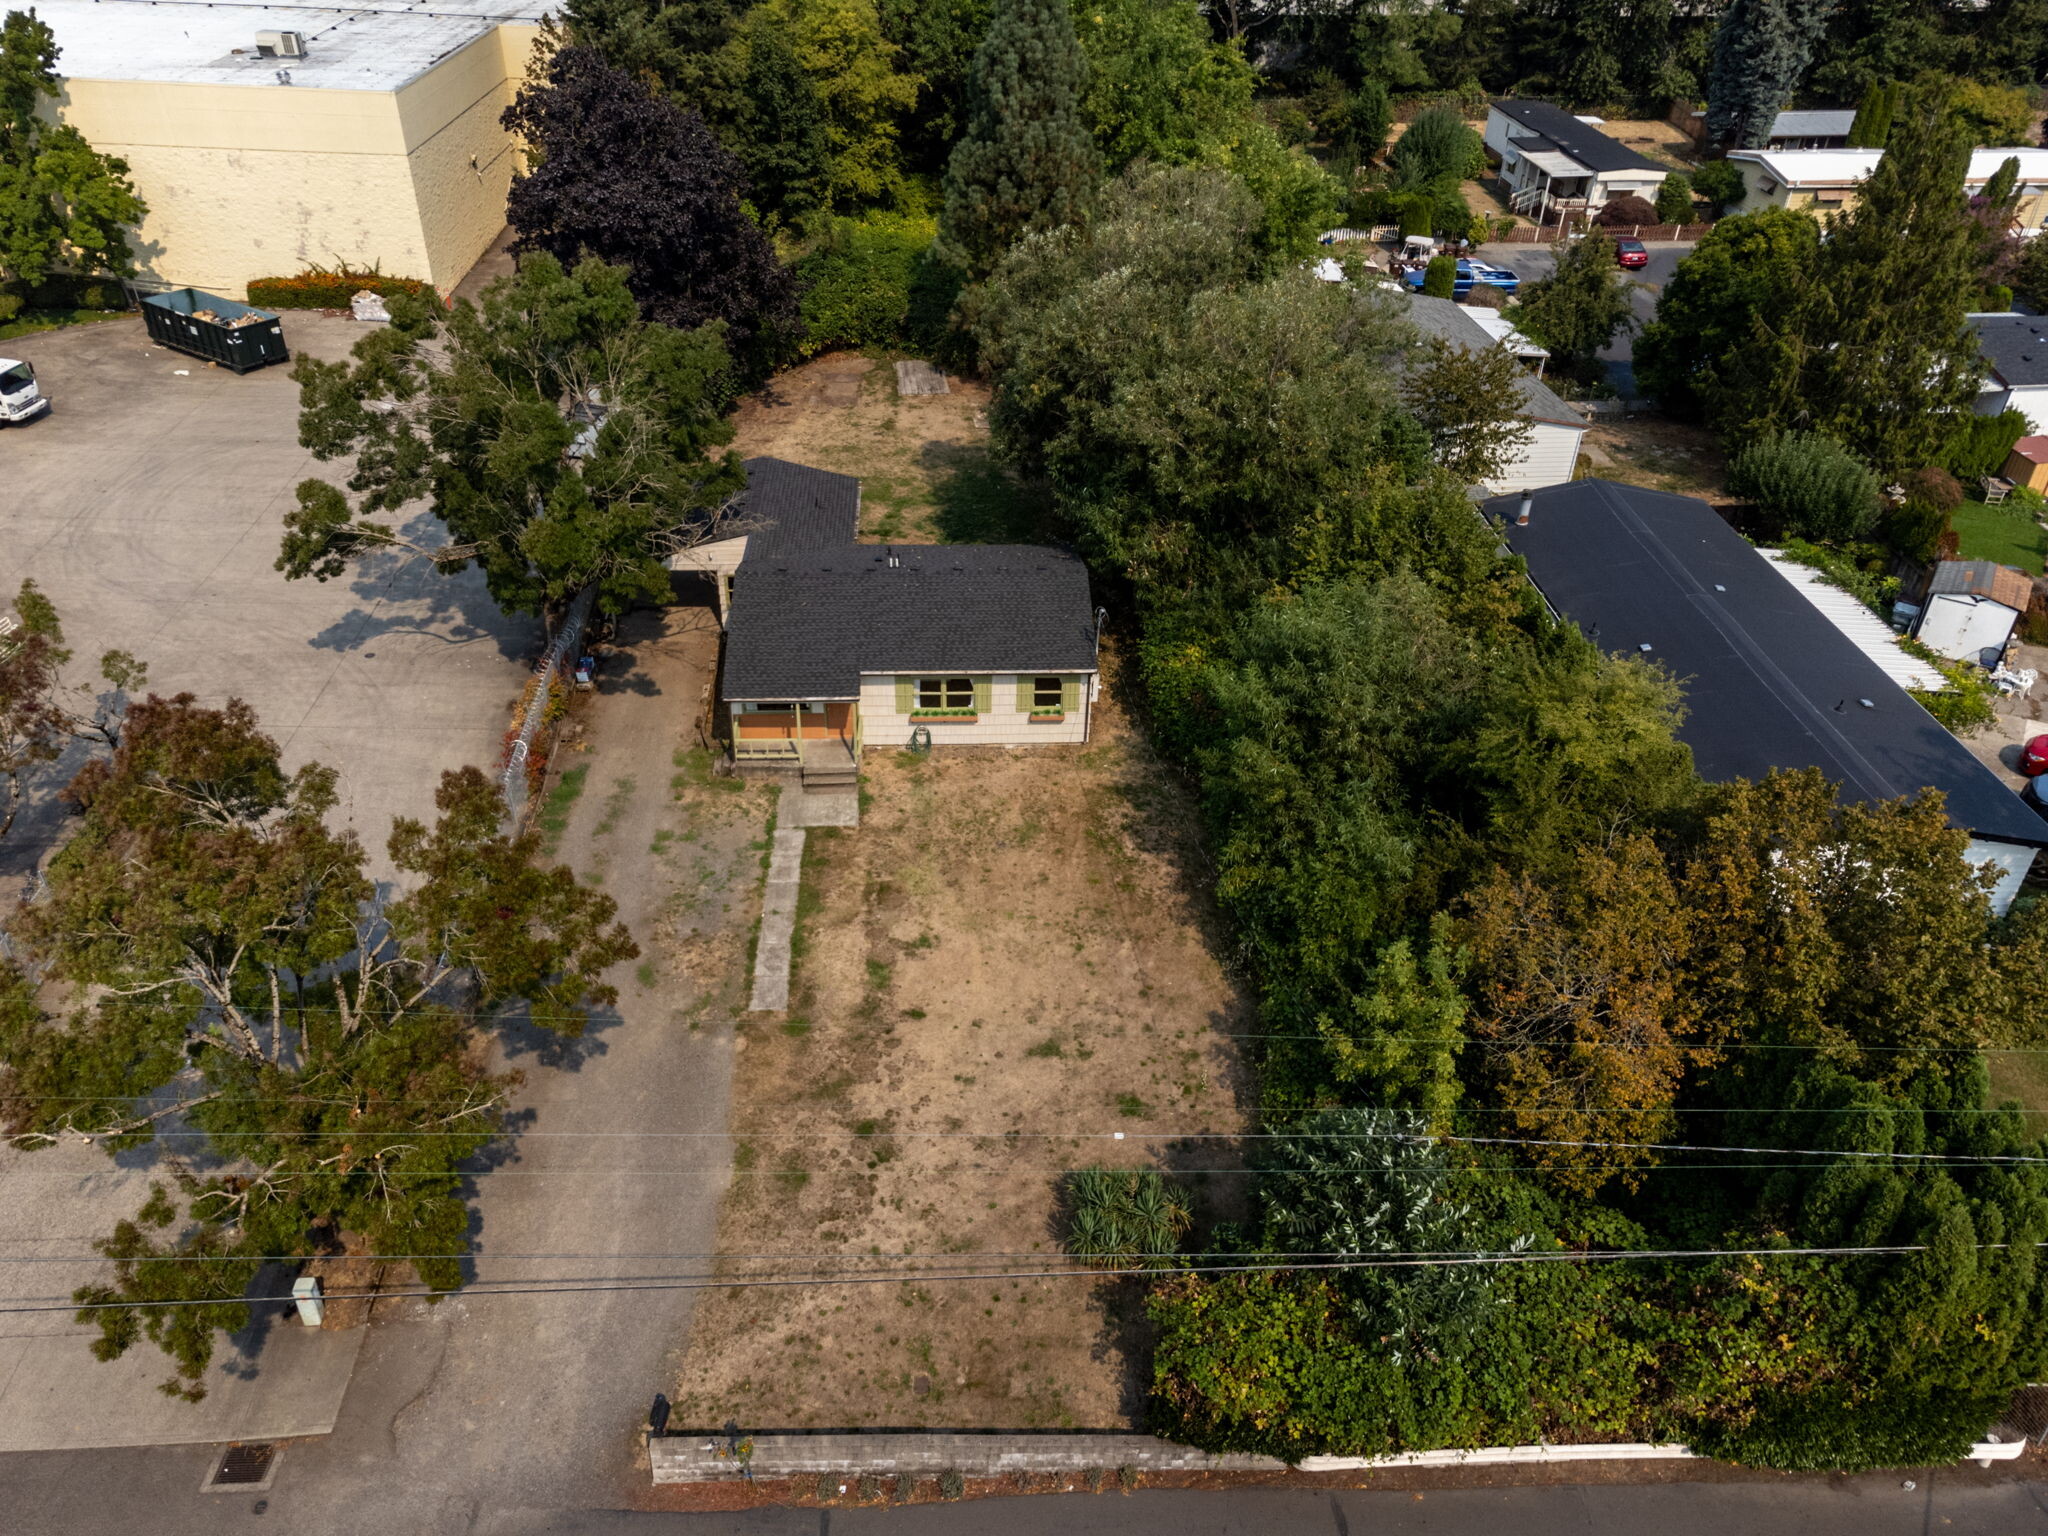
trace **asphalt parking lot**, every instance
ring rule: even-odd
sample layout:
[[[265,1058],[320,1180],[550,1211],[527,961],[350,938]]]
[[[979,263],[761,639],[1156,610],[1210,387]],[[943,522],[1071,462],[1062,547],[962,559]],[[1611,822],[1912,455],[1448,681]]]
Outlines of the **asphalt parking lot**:
[[[346,468],[320,465],[296,441],[297,390],[283,365],[239,376],[151,345],[138,317],[0,342],[0,352],[31,361],[54,408],[39,420],[0,431],[0,588],[9,600],[23,577],[33,577],[60,608],[78,677],[93,677],[102,650],[123,647],[147,663],[155,691],[247,700],[282,747],[288,767],[316,759],[341,771],[341,818],[360,832],[378,868],[392,817],[428,813],[440,771],[470,763],[492,764],[538,627],[498,613],[473,570],[452,578],[393,559],[339,581],[287,583],[274,569],[283,517],[301,480]],[[56,776],[0,849],[0,878],[26,874],[46,851],[59,823],[47,798]],[[361,332],[350,320],[296,313],[286,316],[286,341],[297,351],[341,357]]]

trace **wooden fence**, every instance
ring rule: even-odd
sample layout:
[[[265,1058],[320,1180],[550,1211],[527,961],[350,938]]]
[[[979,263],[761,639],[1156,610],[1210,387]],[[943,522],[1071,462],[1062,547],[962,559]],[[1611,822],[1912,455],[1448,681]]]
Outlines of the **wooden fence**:
[[[1710,223],[1619,226],[1602,226],[1611,238],[1631,238],[1649,241],[1698,242],[1712,227]],[[1554,224],[1539,226],[1519,225],[1503,234],[1496,232],[1491,239],[1497,243],[1548,244],[1563,238],[1566,232],[1582,233],[1588,225],[1578,221],[1570,221],[1562,225]]]

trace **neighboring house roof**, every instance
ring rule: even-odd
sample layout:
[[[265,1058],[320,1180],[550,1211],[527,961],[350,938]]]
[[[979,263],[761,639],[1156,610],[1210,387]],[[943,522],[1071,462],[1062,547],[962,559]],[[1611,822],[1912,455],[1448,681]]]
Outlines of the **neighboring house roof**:
[[[761,455],[746,460],[747,484],[735,507],[736,532],[748,535],[748,562],[816,550],[838,548],[852,544],[857,538],[861,483],[859,479]]]
[[[1846,137],[1852,128],[1857,114],[1853,108],[1817,110],[1781,111],[1773,121],[1767,136],[1772,139]]]
[[[723,695],[737,701],[857,698],[863,673],[1070,673],[1095,671],[1095,634],[1086,567],[1078,557],[1048,547],[995,545],[886,546],[848,544],[836,550],[756,561],[751,552],[735,578],[733,617],[726,646]]]
[[[1409,293],[1409,319],[1418,331],[1470,350],[1482,350],[1500,344],[1492,332],[1463,307],[1451,301],[1432,296]],[[1584,428],[1586,419],[1536,376],[1520,370],[1516,382],[1521,398],[1520,415],[1537,422]]]
[[[1868,176],[1882,159],[1882,149],[1832,149],[1740,150],[1729,153],[1728,159],[1757,163],[1770,175],[1788,187],[1849,187]],[[2048,148],[2020,147],[1979,149],[1972,153],[1964,184],[1977,187],[1989,179],[2009,157],[2019,159],[2021,183],[2048,183]]]
[[[2048,846],[2048,826],[1702,501],[1591,478],[1535,491],[1530,524],[1514,525],[1519,496],[1496,497],[1483,505],[1504,520],[1504,535],[1551,606],[1608,651],[1659,661],[1681,683],[1686,711],[1679,730],[1702,774],[1711,780],[1760,779],[1773,769],[1819,768],[1849,802],[1910,796],[1930,787],[1944,792],[1950,821],[1977,836],[2029,847]]]
[[[1527,132],[1509,135],[1519,151],[1524,138],[1535,137],[1548,142],[1530,146],[1538,150],[1558,149],[1589,171],[1595,174],[1635,170],[1662,172],[1667,169],[1600,131],[1552,103],[1514,98],[1493,99],[1491,106]]]
[[[1988,560],[1938,562],[1928,589],[1929,594],[1962,594],[1991,599],[2023,614],[2029,608],[2033,593],[2033,579],[2024,571]]]
[[[2009,387],[2048,385],[2048,318],[2012,313],[1979,313],[1966,317],[1978,335],[1981,353],[1999,380]]]

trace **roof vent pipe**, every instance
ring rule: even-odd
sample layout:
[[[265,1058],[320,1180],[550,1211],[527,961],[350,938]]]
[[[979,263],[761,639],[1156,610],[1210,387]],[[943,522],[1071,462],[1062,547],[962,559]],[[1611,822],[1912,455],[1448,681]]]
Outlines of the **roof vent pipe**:
[[[1522,496],[1515,520],[1516,526],[1525,526],[1529,525],[1533,502],[1533,496],[1531,492],[1525,491]]]

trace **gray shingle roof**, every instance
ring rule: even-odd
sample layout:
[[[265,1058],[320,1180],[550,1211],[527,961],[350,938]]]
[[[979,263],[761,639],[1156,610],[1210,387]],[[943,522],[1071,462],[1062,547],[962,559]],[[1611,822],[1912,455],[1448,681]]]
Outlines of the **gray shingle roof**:
[[[1424,335],[1437,337],[1468,350],[1483,350],[1498,345],[1496,339],[1455,302],[1436,297],[1409,293],[1409,321]],[[1518,369],[1517,387],[1521,395],[1520,414],[1529,420],[1574,426],[1585,426],[1585,418],[1534,375]]]
[[[1776,115],[1768,134],[1769,139],[1794,138],[1844,138],[1851,131],[1856,115],[1855,109],[1827,109],[1823,110],[1786,110]]]
[[[777,556],[850,545],[857,537],[861,482],[854,478],[771,457],[759,456],[745,460],[748,483],[735,512],[749,536],[748,558]]]
[[[1819,768],[1848,802],[1911,796],[1930,786],[1945,793],[1950,822],[1979,836],[2032,847],[2048,846],[2048,826],[1703,501],[1592,478],[1536,490],[1530,524],[1514,526],[1519,496],[1498,497],[1483,505],[1506,522],[1504,535],[1551,606],[1611,653],[1637,655],[1642,644],[1682,685],[1686,714],[1677,734],[1691,747],[1699,771],[1710,780],[1761,779],[1771,769]]]
[[[736,576],[723,682],[724,697],[739,701],[857,698],[862,673],[1092,672],[1095,668],[1094,628],[1086,567],[1077,557],[1047,547],[998,545],[888,546],[847,544],[838,549],[756,560],[752,548]]]
[[[1594,173],[1634,170],[1663,171],[1667,168],[1631,149],[1552,103],[1504,97],[1493,101],[1492,106],[1528,131],[1543,138]]]
[[[1970,317],[1970,323],[1979,335],[1981,353],[2008,387],[2018,387],[2048,384],[2048,317],[2012,314],[1979,314]]]

